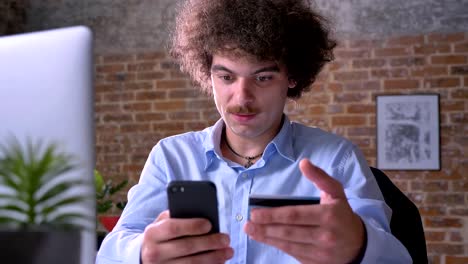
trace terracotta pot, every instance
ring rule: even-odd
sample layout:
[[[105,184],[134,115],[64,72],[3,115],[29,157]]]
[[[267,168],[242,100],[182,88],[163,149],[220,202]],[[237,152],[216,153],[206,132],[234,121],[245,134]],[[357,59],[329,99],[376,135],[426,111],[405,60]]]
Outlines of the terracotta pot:
[[[111,232],[113,228],[114,228],[120,217],[121,216],[108,216],[104,215],[98,217],[100,222],[108,232]]]

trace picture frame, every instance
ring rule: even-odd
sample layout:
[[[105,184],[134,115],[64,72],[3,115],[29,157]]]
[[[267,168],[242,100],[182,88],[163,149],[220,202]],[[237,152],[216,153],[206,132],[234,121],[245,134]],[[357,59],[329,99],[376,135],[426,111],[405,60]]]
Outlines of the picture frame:
[[[440,123],[439,94],[414,94],[412,95],[380,95],[376,96],[377,164],[378,169],[393,170],[440,170]]]

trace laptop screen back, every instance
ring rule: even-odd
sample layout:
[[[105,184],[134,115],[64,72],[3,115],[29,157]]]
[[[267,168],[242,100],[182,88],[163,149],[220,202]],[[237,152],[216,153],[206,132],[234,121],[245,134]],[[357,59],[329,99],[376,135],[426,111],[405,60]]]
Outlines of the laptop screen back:
[[[39,140],[45,143],[56,143],[61,151],[74,156],[80,168],[70,177],[82,177],[89,180],[90,199],[94,202],[93,172],[95,163],[94,150],[94,130],[92,78],[93,74],[92,63],[92,34],[88,28],[81,26],[73,27],[9,36],[0,38],[0,144],[5,144],[13,136],[23,143],[29,139],[33,141]],[[96,250],[96,238],[94,230],[82,232],[81,253],[81,263],[93,263]],[[95,218],[95,212],[94,203],[90,202],[88,207],[78,208]]]

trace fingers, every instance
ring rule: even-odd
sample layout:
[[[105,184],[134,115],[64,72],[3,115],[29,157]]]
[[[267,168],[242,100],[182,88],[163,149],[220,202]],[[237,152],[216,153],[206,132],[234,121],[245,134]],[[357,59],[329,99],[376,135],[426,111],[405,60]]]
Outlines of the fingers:
[[[260,224],[255,224],[251,222],[247,222],[244,227],[245,232],[251,237],[255,240],[263,238],[274,238],[281,239],[286,241],[302,243],[315,244],[321,244],[323,243],[322,239],[319,239],[321,230],[317,227],[303,226],[297,226],[277,224],[264,225]],[[321,236],[324,238],[326,236]]]
[[[170,218],[170,215],[169,210],[164,210],[166,211],[161,212],[158,216],[154,222],[158,222],[162,220]]]
[[[299,167],[304,176],[313,182],[324,194],[321,198],[321,202],[325,202],[325,203],[331,199],[346,199],[346,198],[342,184],[330,176],[320,168],[315,166],[307,159],[302,159],[299,164]]]
[[[300,243],[292,243],[289,241],[279,239],[264,237],[259,239],[254,239],[257,241],[277,248],[299,260],[302,263],[332,263],[329,261],[330,255],[334,252],[331,250],[326,250],[320,249],[316,246],[310,244]]]
[[[191,237],[185,237],[168,241],[161,243],[156,243],[144,244],[147,245],[145,257],[151,259],[156,259],[160,262],[162,262],[173,259],[184,258],[184,257],[209,251],[218,251],[216,250],[225,251],[229,249],[229,237],[225,234],[218,233],[214,234]],[[219,257],[220,253],[214,255]]]
[[[327,210],[327,206],[321,205],[301,205],[299,206],[285,206],[273,208],[260,208],[252,209],[250,213],[250,218],[252,222],[259,224],[269,224],[273,223],[284,224],[307,225],[316,225],[321,223],[322,217],[324,217],[323,212]]]
[[[211,224],[208,220],[200,218],[188,219],[180,219],[168,218],[155,223],[148,225],[145,230],[145,233],[151,233],[151,240],[154,242],[158,242],[167,241],[176,238],[184,236],[193,236],[205,234],[209,232],[211,228]]]
[[[184,257],[179,258],[165,262],[165,263],[170,264],[181,264],[204,263],[224,263],[233,256],[234,252],[231,248],[227,248],[225,249],[224,249],[213,251],[206,252],[202,254],[195,255]]]

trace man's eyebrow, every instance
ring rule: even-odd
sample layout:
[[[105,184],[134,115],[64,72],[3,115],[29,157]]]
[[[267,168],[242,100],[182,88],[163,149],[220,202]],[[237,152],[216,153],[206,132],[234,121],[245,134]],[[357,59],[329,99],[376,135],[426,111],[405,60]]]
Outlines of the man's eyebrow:
[[[211,70],[212,71],[225,71],[230,73],[234,73],[232,71],[225,67],[221,65],[215,64],[216,65],[212,65]]]
[[[253,72],[253,74],[257,74],[263,72],[280,72],[280,70],[278,66],[276,65],[270,65],[272,66],[267,66],[259,69]],[[231,73],[233,73],[233,71],[221,65],[216,64],[211,66],[211,71],[225,71]]]

